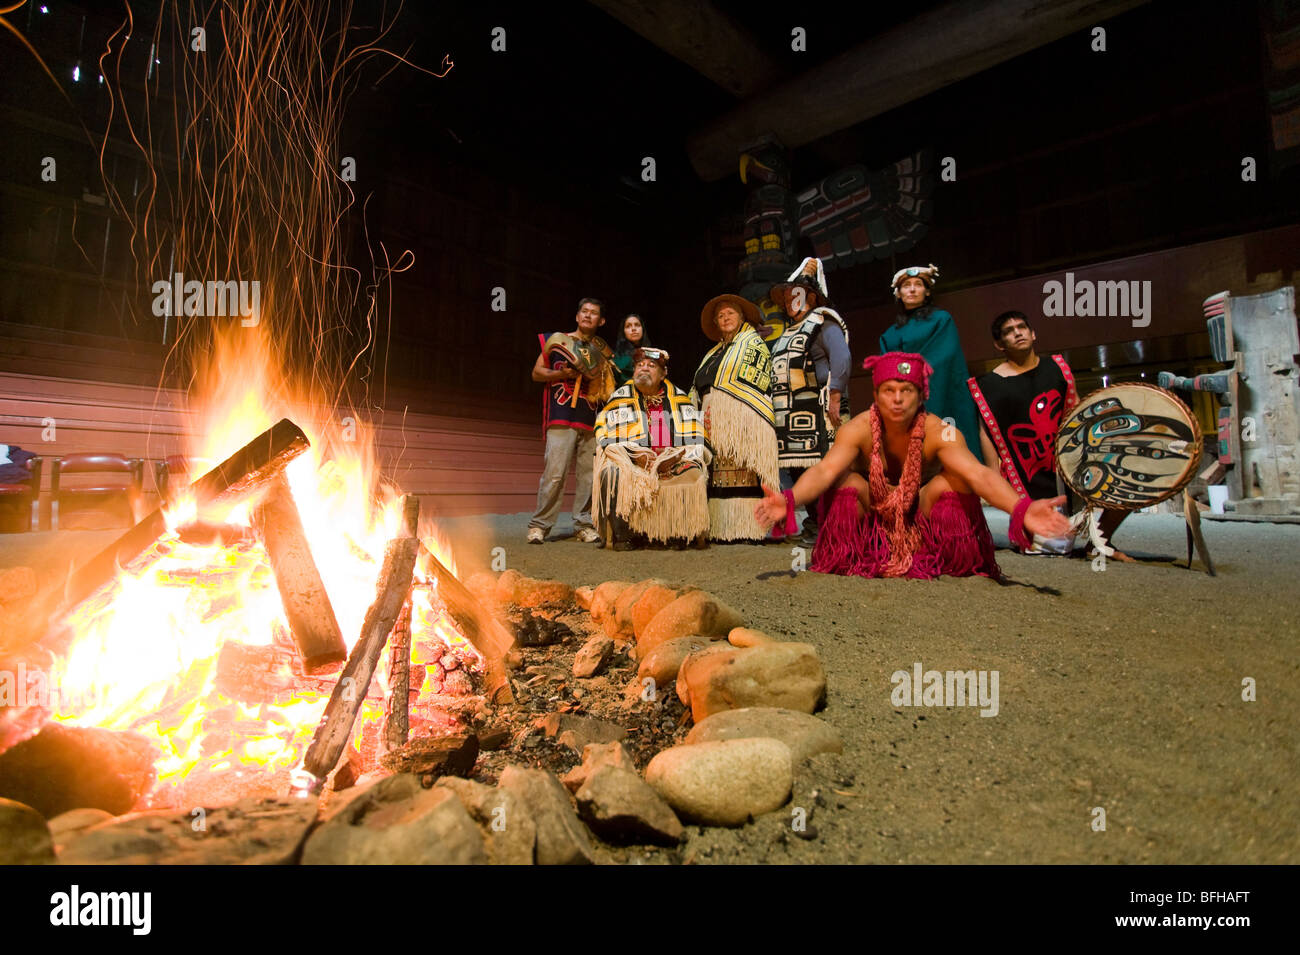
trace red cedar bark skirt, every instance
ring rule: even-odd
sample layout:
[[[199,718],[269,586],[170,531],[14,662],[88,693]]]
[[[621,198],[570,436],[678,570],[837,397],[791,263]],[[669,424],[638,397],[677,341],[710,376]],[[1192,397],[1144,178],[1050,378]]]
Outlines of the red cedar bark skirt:
[[[945,575],[959,577],[975,575],[1001,579],[1002,573],[995,559],[993,541],[977,495],[949,492],[940,495],[933,505],[928,518],[918,512],[915,518],[921,533],[921,545],[904,577],[918,579],[933,579]],[[890,558],[889,542],[879,517],[870,510],[865,516],[858,514],[858,494],[853,488],[841,488],[832,495],[825,495],[821,505],[821,527],[810,568],[817,572],[880,578]]]

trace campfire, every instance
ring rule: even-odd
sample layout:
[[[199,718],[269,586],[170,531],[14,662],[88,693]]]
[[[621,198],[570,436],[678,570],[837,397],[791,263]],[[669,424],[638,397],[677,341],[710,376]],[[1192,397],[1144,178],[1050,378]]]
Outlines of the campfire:
[[[287,402],[256,336],[229,337],[218,347],[212,392],[200,398],[209,428],[196,456],[220,461],[166,507],[158,509],[70,575],[47,647],[55,656],[49,684],[58,691],[43,718],[66,726],[138,733],[156,747],[155,779],[141,806],[176,806],[207,798],[319,789],[335,770],[352,778],[376,766],[381,754],[405,745],[412,730],[423,736],[451,732],[487,704],[510,698],[502,660],[514,639],[455,577],[453,559],[417,501],[379,478],[370,434],[350,419],[346,435],[302,402]],[[307,418],[270,420],[276,411],[290,408]]]
[[[693,585],[650,579],[581,585],[527,577],[515,569],[475,573],[463,583],[429,513],[379,474],[373,435],[294,397],[256,334],[238,333],[216,348],[209,387],[196,387],[189,398],[206,423],[191,455],[218,461],[183,491],[61,580],[48,631],[21,659],[47,676],[49,696],[0,707],[0,801],[31,835],[31,844],[0,846],[0,861],[167,863],[579,863],[606,859],[606,846],[680,846],[686,823],[732,826],[783,807],[793,790],[795,768],[806,755],[843,749],[836,733],[811,714],[825,702],[826,678],[814,647],[749,629],[743,614]],[[43,621],[50,602],[34,595],[31,612]]]

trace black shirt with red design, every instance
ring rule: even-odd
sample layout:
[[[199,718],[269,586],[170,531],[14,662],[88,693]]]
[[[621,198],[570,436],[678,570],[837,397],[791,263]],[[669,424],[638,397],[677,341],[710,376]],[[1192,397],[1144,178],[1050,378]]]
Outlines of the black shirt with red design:
[[[1008,465],[1014,467],[1022,485],[1030,497],[1035,499],[1055,497],[1057,493],[1055,474],[1055,439],[1069,402],[1070,390],[1062,370],[1054,360],[1042,358],[1034,369],[1006,378],[991,371],[977,378],[976,382],[994,419],[993,427],[981,407],[982,426],[989,435],[1003,462],[1004,473]],[[1001,441],[994,435],[994,427],[1000,433]]]

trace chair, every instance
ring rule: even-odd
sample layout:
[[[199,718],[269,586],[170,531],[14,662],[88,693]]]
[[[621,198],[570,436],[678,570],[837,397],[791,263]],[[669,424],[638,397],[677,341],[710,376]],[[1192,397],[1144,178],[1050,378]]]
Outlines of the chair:
[[[192,482],[193,477],[204,473],[213,466],[210,460],[202,458],[192,458],[179,455],[170,455],[154,463],[154,476],[160,504],[165,507],[171,504],[173,496],[171,485],[172,478],[183,479],[185,486]]]
[[[81,504],[100,505],[110,504],[117,499],[125,499],[129,512],[129,526],[134,525],[139,517],[141,507],[144,460],[105,452],[84,452],[65,455],[53,460],[51,472],[51,509],[52,525],[57,529],[60,523],[60,513],[65,503],[75,505]],[[62,478],[71,474],[87,474],[122,475],[116,478],[101,478],[91,485],[64,486]]]
[[[43,458],[38,456],[27,462],[26,466],[32,476],[30,482],[7,484],[0,484],[0,532],[21,532],[34,530],[39,527],[39,512],[40,490]]]

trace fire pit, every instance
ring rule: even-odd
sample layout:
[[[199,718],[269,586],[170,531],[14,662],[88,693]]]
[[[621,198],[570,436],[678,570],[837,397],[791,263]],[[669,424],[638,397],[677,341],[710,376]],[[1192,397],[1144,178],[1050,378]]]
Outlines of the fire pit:
[[[368,434],[353,443],[333,432],[319,407],[276,399],[265,375],[219,375],[233,392],[195,400],[212,411],[207,444],[194,452],[222,463],[75,570],[59,590],[50,628],[28,657],[54,693],[16,707],[0,699],[0,811],[30,827],[34,845],[63,861],[571,862],[603,859],[600,845],[651,844],[675,851],[689,822],[732,825],[780,807],[790,795],[796,753],[837,751],[838,738],[810,714],[824,701],[825,677],[813,648],[748,630],[742,614],[697,588],[652,580],[583,586],[524,577],[514,570],[457,578],[456,563],[417,500],[380,480]],[[256,368],[248,353],[233,352],[220,368]]]
[[[411,729],[443,733],[462,725],[475,710],[510,698],[502,660],[514,639],[450,571],[433,535],[419,536],[419,500],[382,489],[378,498],[360,471],[337,457],[322,462],[303,430],[287,418],[278,421],[194,482],[169,509],[157,509],[70,575],[44,647],[55,657],[49,676],[57,696],[22,716],[27,728],[53,724],[72,732],[91,727],[146,739],[156,754],[146,790],[136,793],[138,807],[179,806],[212,799],[318,790],[338,767],[345,781],[377,766],[382,755],[407,743]]]

